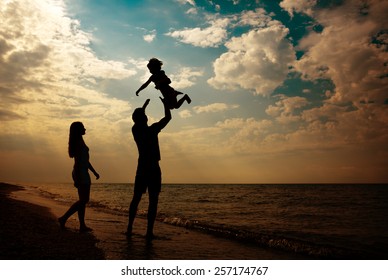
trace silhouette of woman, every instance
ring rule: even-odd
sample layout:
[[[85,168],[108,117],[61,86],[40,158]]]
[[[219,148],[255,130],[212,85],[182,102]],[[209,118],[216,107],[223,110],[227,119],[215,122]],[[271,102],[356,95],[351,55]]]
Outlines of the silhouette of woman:
[[[91,181],[88,170],[92,171],[98,181],[100,176],[94,169],[89,160],[89,149],[85,143],[82,136],[85,134],[86,130],[81,122],[73,122],[70,127],[69,141],[68,152],[70,157],[75,159],[72,174],[74,185],[78,190],[79,200],[73,204],[63,216],[58,219],[61,228],[64,229],[67,219],[76,212],[78,212],[80,227],[80,232],[87,232],[93,230],[86,226],[84,218],[85,218],[85,213],[86,205],[89,201]]]

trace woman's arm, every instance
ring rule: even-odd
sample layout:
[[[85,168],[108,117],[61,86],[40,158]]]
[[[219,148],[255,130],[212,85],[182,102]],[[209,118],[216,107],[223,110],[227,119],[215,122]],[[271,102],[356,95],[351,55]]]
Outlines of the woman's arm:
[[[90,169],[95,176],[97,180],[101,177],[100,176],[95,170],[90,162],[89,163],[89,167],[88,165],[89,171]]]

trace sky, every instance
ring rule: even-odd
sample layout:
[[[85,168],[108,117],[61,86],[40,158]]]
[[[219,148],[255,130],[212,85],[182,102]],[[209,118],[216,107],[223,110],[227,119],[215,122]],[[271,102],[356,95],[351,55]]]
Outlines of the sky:
[[[258,0],[254,1],[236,0],[144,0],[0,0],[0,156],[0,182],[71,182],[72,159],[67,154],[69,127],[72,122],[81,121],[87,130],[84,139],[90,150],[90,161],[101,176],[100,182],[125,183],[134,181],[138,153],[131,131],[133,110],[150,98],[151,102],[146,111],[150,124],[163,117],[163,108],[158,90],[151,84],[136,97],[135,92],[150,77],[146,64],[153,56],[163,61],[163,69],[170,78],[174,88],[191,96],[192,102],[172,111],[172,121],[159,135],[162,158],[161,163],[164,183],[388,183],[388,32],[388,1]]]

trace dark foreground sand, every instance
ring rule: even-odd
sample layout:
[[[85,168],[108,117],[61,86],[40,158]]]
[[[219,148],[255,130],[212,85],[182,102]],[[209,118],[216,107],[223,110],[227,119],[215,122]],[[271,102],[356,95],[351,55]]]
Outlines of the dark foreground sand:
[[[89,260],[102,259],[135,259],[139,260],[146,259],[173,260],[242,259],[305,259],[306,257],[286,252],[263,248],[213,236],[199,232],[160,223],[155,223],[155,233],[158,238],[150,242],[145,239],[146,222],[143,218],[135,220],[133,238],[127,239],[124,233],[126,228],[127,217],[115,214],[98,211],[88,208],[86,214],[86,224],[93,229],[92,233],[78,233],[78,220],[76,215],[69,219],[66,231],[60,230],[57,220],[67,209],[69,205],[41,196],[36,189],[0,183],[0,259],[21,260],[44,260],[51,259],[66,260],[85,259]]]
[[[72,259],[104,259],[104,252],[95,246],[97,240],[93,235],[85,234],[81,234],[71,231],[60,231],[56,221],[56,217],[51,213],[49,208],[27,202],[12,199],[8,197],[12,192],[20,191],[24,188],[0,183],[0,259],[40,259],[44,260],[51,259],[59,259],[63,260]]]

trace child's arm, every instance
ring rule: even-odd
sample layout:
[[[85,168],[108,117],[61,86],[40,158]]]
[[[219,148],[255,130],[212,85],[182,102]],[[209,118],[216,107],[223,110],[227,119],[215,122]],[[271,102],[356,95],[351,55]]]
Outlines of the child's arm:
[[[151,78],[149,79],[136,91],[136,95],[138,96],[140,91],[141,91],[147,87],[150,83],[151,82]]]

